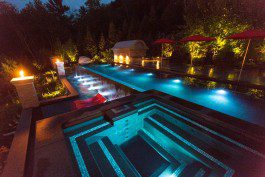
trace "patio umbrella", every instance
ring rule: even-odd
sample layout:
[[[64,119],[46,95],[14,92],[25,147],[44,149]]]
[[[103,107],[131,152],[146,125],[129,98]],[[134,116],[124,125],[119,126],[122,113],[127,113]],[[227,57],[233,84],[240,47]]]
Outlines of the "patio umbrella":
[[[163,44],[173,44],[177,42],[175,41],[170,39],[164,38],[162,38],[157,40],[152,44],[162,44],[161,58],[162,56],[163,58]]]
[[[260,30],[255,29],[251,30],[247,30],[239,33],[233,34],[227,37],[226,39],[244,40],[248,40],[248,42],[245,54],[244,53],[244,57],[241,65],[240,73],[238,77],[238,79],[237,86],[238,86],[241,76],[242,72],[245,62],[249,48],[250,44],[252,39],[264,39],[265,37],[265,30]]]
[[[207,42],[214,41],[217,39],[212,37],[207,37],[200,35],[191,35],[193,36],[186,37],[180,40],[179,42],[184,42],[182,43],[187,42]],[[191,59],[191,65],[193,65],[192,58]]]

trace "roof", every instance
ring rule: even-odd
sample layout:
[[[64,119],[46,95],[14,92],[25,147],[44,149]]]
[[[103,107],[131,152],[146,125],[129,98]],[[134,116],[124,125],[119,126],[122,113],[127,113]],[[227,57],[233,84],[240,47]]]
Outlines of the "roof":
[[[116,43],[112,49],[112,50],[115,49],[134,49],[138,50],[141,49],[145,49],[145,50],[149,49],[145,43],[144,41],[140,40],[131,40],[129,41],[123,41]]]

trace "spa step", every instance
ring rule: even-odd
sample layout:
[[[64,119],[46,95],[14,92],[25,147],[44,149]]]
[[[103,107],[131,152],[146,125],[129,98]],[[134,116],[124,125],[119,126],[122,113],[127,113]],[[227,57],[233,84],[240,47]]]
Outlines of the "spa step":
[[[120,147],[121,146],[115,145],[116,149],[117,150],[124,160],[125,161],[129,164],[134,172],[135,175],[136,173],[136,176],[141,177],[141,176],[130,161],[124,153]]]
[[[85,171],[89,171],[87,173],[91,174],[89,175],[92,177],[97,177],[102,176],[96,164],[92,154],[88,147],[86,140],[89,137],[102,131],[102,129],[105,129],[105,127],[103,127],[98,129],[97,129],[74,139],[77,145],[82,158],[82,160],[77,164],[83,166],[80,168],[86,167]],[[84,163],[85,164],[81,164],[83,159]],[[77,148],[76,150],[73,152],[77,152]],[[74,142],[69,141],[72,143]],[[92,174],[89,173],[93,172]],[[78,158],[77,160],[79,160]]]
[[[150,134],[145,130],[143,129],[138,132],[139,135],[151,146],[162,156],[168,161],[172,164],[160,175],[161,177],[168,173],[173,174],[176,176],[178,176],[182,171],[185,168],[186,164],[185,162],[181,161],[180,162],[176,159],[164,149],[156,142],[152,139]]]
[[[181,165],[177,168],[173,169],[168,168],[170,169],[170,171],[166,171],[166,170],[160,175],[161,177],[164,176],[164,173],[168,174],[168,173],[175,176],[179,176],[180,174],[186,174],[186,173],[187,172],[183,173],[183,171],[188,169],[186,168],[191,165],[190,164],[194,163],[194,159],[192,159],[189,157],[185,156],[179,157],[181,155],[175,155],[175,153],[173,158],[172,155],[170,155],[173,159],[174,157],[183,159],[187,160],[187,158],[190,158],[189,163],[188,163],[181,161]],[[197,161],[196,162],[201,165],[201,169],[195,169],[195,171],[187,173],[188,174],[193,174],[193,175],[197,174],[198,176],[209,176],[209,172],[211,172],[211,170],[209,169],[201,163]],[[148,119],[146,123],[145,121],[145,127],[147,130],[142,131],[145,132],[148,134],[150,134],[149,133],[145,131],[150,130],[152,133],[156,134],[156,139],[159,135],[160,136],[158,131],[160,131],[154,127],[154,125],[149,124]],[[172,143],[171,146],[175,146],[174,141],[170,139],[165,139],[168,137],[164,136],[159,139],[158,140],[158,141],[162,139],[165,141],[168,143]],[[201,171],[199,174],[198,174],[198,170],[203,170],[203,175]],[[165,156],[164,157],[164,158],[168,159],[171,157]],[[157,149],[156,146],[151,145],[156,149]],[[143,134],[141,133],[139,132],[139,134]],[[150,129],[154,128],[153,129],[153,130]],[[169,154],[168,151],[167,154]],[[150,141],[149,139],[148,141]],[[152,139],[151,141],[153,141]],[[207,171],[207,175],[206,173]],[[152,127],[149,127],[150,126]]]
[[[88,147],[86,142],[84,141],[78,141],[80,142],[76,142],[78,143],[78,147],[80,150],[81,155],[83,158],[84,163],[85,167],[87,170],[90,176],[91,177],[102,177],[101,173],[98,167],[97,167],[95,159],[94,159],[92,154]],[[86,176],[84,173],[83,175],[79,175],[82,176]],[[80,173],[82,173],[81,171]],[[94,173],[91,173],[92,172]]]
[[[230,156],[220,150],[216,149],[216,147],[211,147],[203,141],[201,140],[197,137],[181,129],[176,125],[168,121],[164,118],[156,114],[157,115],[154,115],[150,116],[150,119],[166,127],[168,131],[169,131],[173,132],[182,137],[186,140],[188,140],[197,147],[198,147],[217,159],[221,159],[224,157],[229,160]]]
[[[211,170],[206,167],[199,162],[197,161],[196,161],[192,163],[187,165],[186,167],[179,176],[182,177],[192,177],[190,176],[199,177],[208,177],[210,175],[211,171]]]
[[[148,132],[147,131],[143,129],[144,130],[140,130],[138,133],[140,136],[142,138],[151,146],[162,156],[168,161],[176,166],[180,166],[181,164],[182,163],[176,160],[178,159],[176,159],[170,154],[165,150],[156,142],[150,137]]]
[[[184,163],[179,166],[175,166],[177,165],[172,164],[161,173],[158,177],[175,176],[173,177],[178,176],[179,176],[179,175],[183,170],[184,168],[185,170],[186,164]]]
[[[74,136],[75,135],[79,133],[81,133],[87,130],[94,128],[103,124],[107,122],[101,118],[97,118],[97,119],[85,122],[71,127],[67,128],[64,130],[64,134],[68,137]],[[112,125],[106,125],[109,127]]]
[[[106,154],[105,146],[101,140],[98,141],[88,145],[88,147],[93,156],[94,159],[96,164],[100,171],[102,176],[105,177],[116,177],[120,175],[117,175],[117,171],[113,170],[115,169],[111,163],[108,158],[112,158],[110,155]],[[117,170],[119,169],[118,167]]]
[[[100,170],[102,175],[105,176],[125,176],[132,177],[136,176],[139,177],[139,176],[134,170],[129,163],[125,160],[123,158],[119,152],[116,148],[107,137],[104,137],[96,142],[89,145],[88,146],[95,160],[97,165]]]
[[[136,170],[130,162],[128,162],[128,159],[124,158],[123,153],[119,153],[121,152],[117,149],[117,146],[113,145],[109,138],[106,137],[102,139],[103,144],[104,143],[108,150],[111,154],[114,159],[117,163],[125,176],[132,177],[140,177],[139,173]]]
[[[150,117],[150,118],[145,119],[145,123],[144,125],[145,129],[149,131],[152,134],[156,134],[157,141],[159,141],[163,142],[172,147],[176,147],[179,146],[185,149],[190,153],[194,155],[206,163],[217,168],[218,168],[218,172],[219,176],[220,176],[224,175],[226,171],[211,160],[207,158],[203,155],[198,152],[192,148],[188,146],[179,139],[179,138],[183,139],[187,140],[185,139],[191,140],[187,137],[185,137],[185,133],[183,136],[182,132],[178,132],[178,130],[174,130],[174,135],[167,126],[167,124],[164,125],[163,123],[159,122],[154,119]],[[188,159],[190,162],[191,158],[190,157],[186,155],[186,157],[184,154],[184,157],[180,157],[180,159],[184,160],[184,161]],[[176,133],[179,136],[177,137],[176,138]],[[178,155],[181,156],[181,155],[182,154]],[[173,151],[176,152],[178,151]]]
[[[177,116],[175,117],[165,116],[158,114],[154,114],[150,116],[154,118],[159,118],[165,120],[166,120],[170,123],[176,126],[180,129],[193,136],[200,140],[209,147],[213,147],[213,148],[217,149],[217,154],[219,157],[223,157],[223,160],[228,160],[230,163],[231,159],[229,159],[234,157],[234,158],[240,161],[244,159],[249,159],[248,152],[226,140],[214,134],[207,131],[201,127],[185,121],[181,118]]]

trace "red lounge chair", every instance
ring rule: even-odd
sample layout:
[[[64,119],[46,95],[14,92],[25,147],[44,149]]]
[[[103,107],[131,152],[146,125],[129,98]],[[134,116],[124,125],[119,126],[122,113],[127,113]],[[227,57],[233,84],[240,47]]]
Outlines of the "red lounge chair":
[[[100,104],[101,104],[107,101],[107,99],[102,96],[102,95],[98,93],[97,95],[91,98],[89,98],[85,100],[77,100],[73,102],[73,105],[74,109],[79,109],[83,108],[90,107]]]

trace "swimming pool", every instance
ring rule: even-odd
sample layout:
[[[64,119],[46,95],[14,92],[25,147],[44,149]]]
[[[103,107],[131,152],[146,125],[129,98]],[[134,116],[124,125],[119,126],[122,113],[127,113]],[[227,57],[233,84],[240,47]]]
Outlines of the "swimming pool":
[[[205,120],[203,124],[196,121],[192,118],[193,114],[185,115],[181,110],[154,99],[149,99],[144,101],[140,101],[131,104],[113,108],[107,111],[105,116],[112,115],[108,123],[102,116],[65,128],[64,133],[69,143],[78,172],[82,177],[97,176],[117,176],[121,177],[128,176],[159,176],[163,177],[190,176],[224,176],[228,177],[236,174],[236,176],[263,176],[263,172],[265,155],[258,151],[215,130],[210,126],[205,127]],[[202,120],[198,116],[194,119]],[[226,132],[230,132],[228,128]]]
[[[228,90],[221,89],[212,89],[214,90],[203,88],[193,87],[183,84],[183,78],[178,78],[164,79],[156,77],[155,73],[145,72],[131,68],[127,68],[119,66],[103,65],[91,65],[84,68],[90,71],[107,78],[142,92],[147,90],[154,89],[183,99],[206,107],[235,117],[261,126],[265,127],[265,101],[260,99],[256,99],[240,94],[235,93]]]

